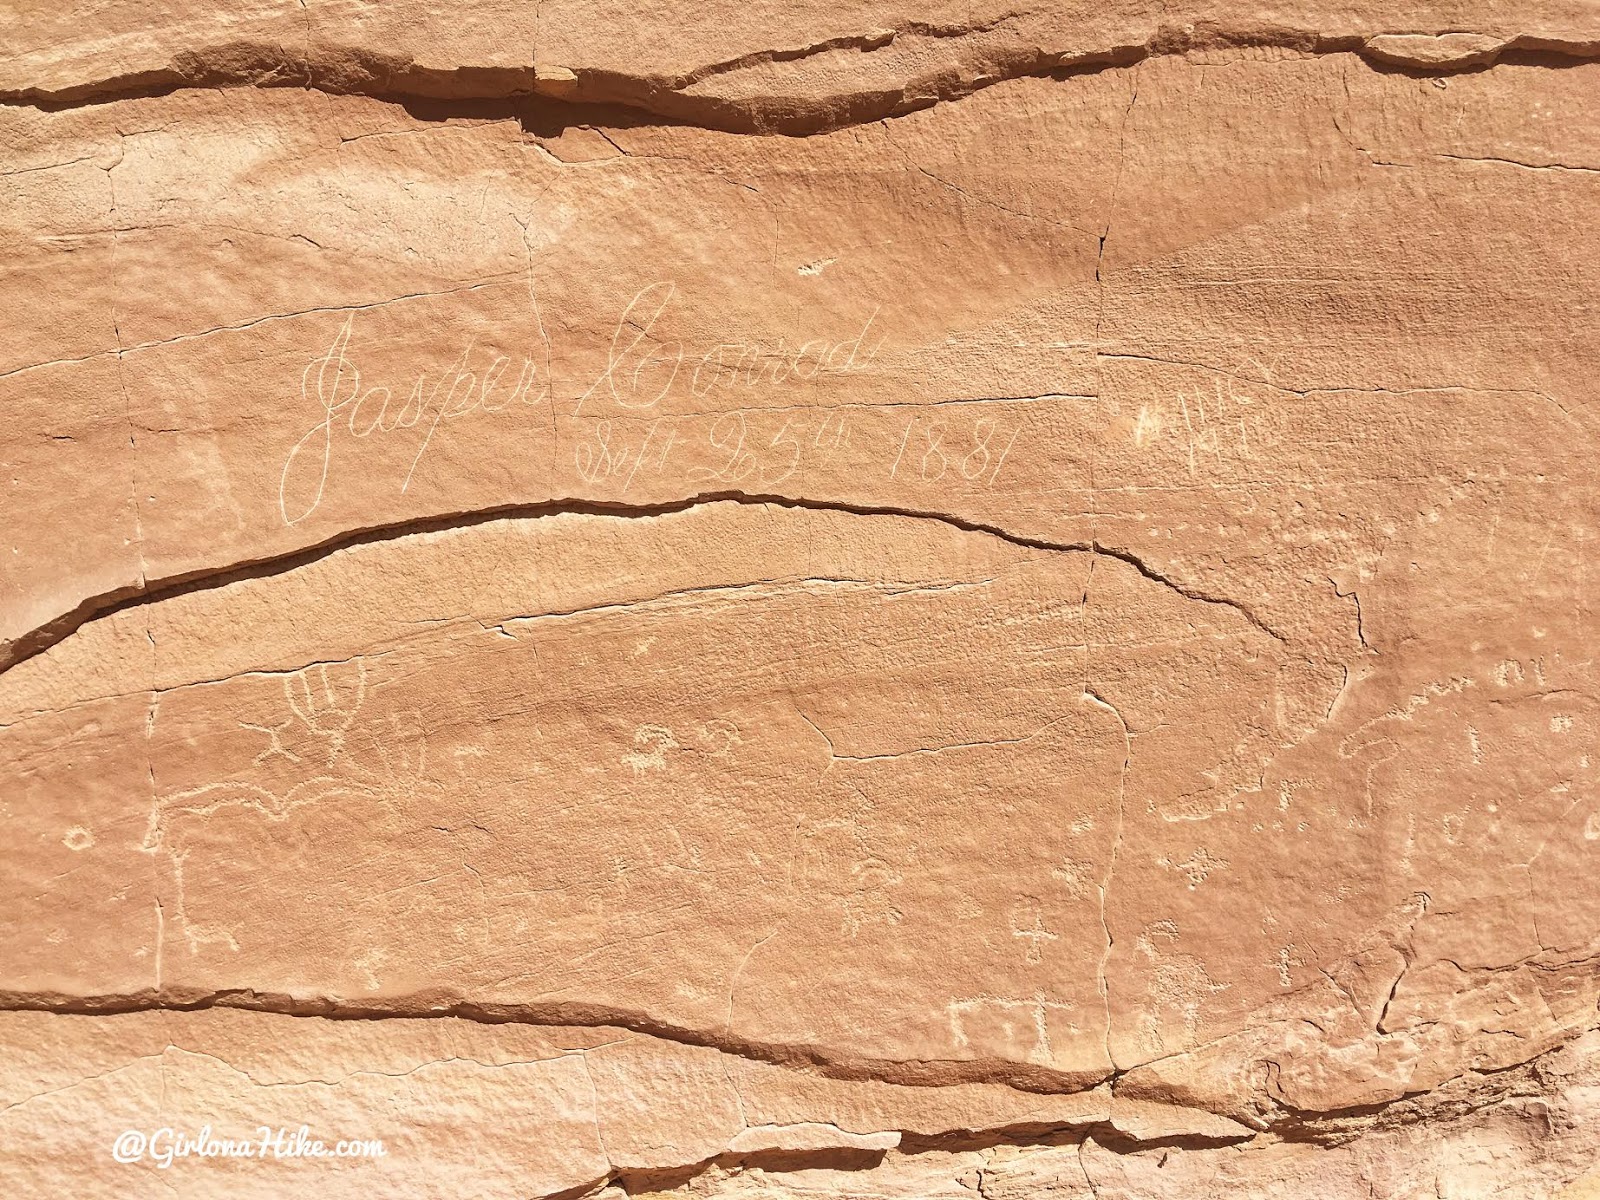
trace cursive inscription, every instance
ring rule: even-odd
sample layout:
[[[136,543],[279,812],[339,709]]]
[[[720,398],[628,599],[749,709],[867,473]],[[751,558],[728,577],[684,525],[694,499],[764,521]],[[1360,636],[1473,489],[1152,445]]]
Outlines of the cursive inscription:
[[[533,360],[525,357],[513,383],[509,357],[477,351],[475,342],[470,340],[453,362],[430,381],[426,372],[417,374],[404,403],[394,408],[395,394],[387,385],[362,386],[362,374],[349,356],[354,318],[353,312],[345,321],[328,350],[308,364],[301,376],[301,397],[318,412],[317,422],[291,447],[280,476],[279,509],[286,524],[293,526],[313,514],[322,502],[329,475],[336,426],[344,426],[355,439],[419,428],[424,431],[400,491],[406,492],[417,467],[443,421],[455,421],[476,412],[499,414],[517,404],[532,406],[549,397],[549,379],[536,395],[532,389],[540,373]]]
[[[970,482],[979,480],[988,473],[988,486],[993,487],[1020,429],[1012,428],[1007,436],[993,420],[977,419],[959,443],[945,441],[951,423],[943,420],[913,417],[907,424],[897,452],[889,470],[889,479],[905,478],[933,484],[955,473]]]
[[[792,348],[784,337],[771,347],[749,342],[721,342],[695,354],[679,340],[663,341],[654,334],[655,327],[677,296],[676,284],[664,280],[641,289],[625,307],[610,341],[606,365],[594,382],[579,396],[572,415],[580,416],[589,400],[608,400],[624,410],[652,410],[679,386],[699,401],[739,386],[750,389],[811,381],[824,374],[845,374],[868,367],[882,345],[882,339],[867,345],[880,309],[875,308],[855,336],[835,341],[812,339]]]
[[[826,454],[848,443],[849,429],[842,409],[822,413],[820,426],[803,416],[781,416],[758,431],[746,415],[761,393],[867,369],[883,344],[875,307],[849,337],[815,338],[793,346],[785,336],[773,342],[725,341],[694,350],[657,332],[681,297],[676,283],[662,280],[638,290],[624,307],[608,342],[604,366],[578,398],[572,414],[590,425],[573,449],[578,476],[588,484],[615,483],[625,494],[640,475],[662,475],[675,448],[696,442],[689,480],[777,486],[803,467],[805,458]],[[418,373],[404,392],[363,378],[353,346],[355,315],[347,317],[329,347],[306,364],[300,380],[301,397],[315,419],[289,450],[280,475],[279,504],[284,524],[294,526],[316,513],[326,496],[337,439],[410,433],[404,444],[412,456],[399,491],[405,492],[445,422],[543,404],[574,393],[552,380],[552,349],[534,300],[534,317],[544,346],[542,367],[529,355],[515,371],[511,359],[470,342],[441,370]],[[662,411],[663,401],[677,394],[728,412],[674,415]],[[638,441],[620,429],[629,414],[653,422]],[[712,418],[704,437],[694,436],[695,417]],[[551,431],[559,436],[552,407]]]

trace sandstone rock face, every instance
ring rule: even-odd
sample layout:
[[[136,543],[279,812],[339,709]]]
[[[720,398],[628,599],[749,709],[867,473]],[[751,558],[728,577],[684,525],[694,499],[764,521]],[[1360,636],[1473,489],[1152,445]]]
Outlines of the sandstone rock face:
[[[1600,16],[1582,4],[1084,6],[510,3],[216,0],[204,5],[12,5],[0,69],[0,399],[0,816],[0,1178],[16,1195],[463,1197],[1576,1197],[1600,1195],[1600,634],[1593,609],[1600,234]],[[382,1142],[316,1156],[304,1140]]]

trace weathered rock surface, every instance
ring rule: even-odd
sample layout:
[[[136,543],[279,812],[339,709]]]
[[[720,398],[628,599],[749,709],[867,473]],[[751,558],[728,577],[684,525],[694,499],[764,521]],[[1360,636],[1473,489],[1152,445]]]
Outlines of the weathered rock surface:
[[[752,3],[697,7],[260,1],[165,13],[142,4],[13,8],[0,67],[0,403],[0,809],[11,831],[0,893],[0,1178],[20,1195],[437,1196],[1588,1196],[1600,1189],[1600,752],[1591,582],[1600,278],[1600,19],[1589,6],[1039,8]],[[125,1130],[253,1135],[305,1126],[318,1138],[382,1139],[383,1158],[113,1158]]]

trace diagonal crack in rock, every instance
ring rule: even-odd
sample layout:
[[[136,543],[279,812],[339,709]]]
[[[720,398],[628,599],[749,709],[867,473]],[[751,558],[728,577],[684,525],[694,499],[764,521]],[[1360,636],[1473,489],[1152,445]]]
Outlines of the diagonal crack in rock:
[[[1146,578],[1190,600],[1232,610],[1259,632],[1283,644],[1290,640],[1243,602],[1213,594],[1160,571],[1129,550],[1092,541],[1057,541],[1011,532],[1002,527],[937,511],[736,492],[706,492],[675,501],[656,504],[631,504],[572,499],[496,507],[414,519],[344,532],[312,547],[179,576],[146,580],[144,586],[119,589],[83,599],[75,608],[0,647],[0,675],[56,645],[92,621],[177,596],[218,589],[241,580],[280,576],[351,547],[397,541],[414,536],[463,529],[496,521],[578,514],[612,517],[647,518],[686,512],[715,502],[867,516],[896,517],[937,522],[965,532],[988,535],[1022,548],[1067,553],[1095,553],[1126,563]]]

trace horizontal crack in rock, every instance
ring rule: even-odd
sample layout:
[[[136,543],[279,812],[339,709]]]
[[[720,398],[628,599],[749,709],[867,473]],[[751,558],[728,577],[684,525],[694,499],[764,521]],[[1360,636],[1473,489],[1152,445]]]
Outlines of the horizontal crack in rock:
[[[356,1020],[459,1019],[488,1024],[620,1028],[669,1042],[711,1049],[733,1056],[846,1081],[867,1081],[914,1087],[996,1084],[1040,1095],[1073,1095],[1108,1087],[1109,1116],[1029,1124],[1010,1124],[929,1136],[899,1129],[911,1151],[1037,1142],[1064,1132],[1075,1138],[1092,1136],[1107,1149],[1121,1152],[1166,1147],[1198,1149],[1223,1146],[1243,1147],[1285,1141],[1338,1145],[1375,1130],[1400,1127],[1430,1118],[1429,1105],[1442,1105],[1458,1118],[1521,1096],[1541,1094],[1541,1067],[1593,1027],[1568,1030],[1568,1037],[1519,1063],[1473,1070],[1387,1101],[1320,1112],[1296,1108],[1277,1099],[1271,1111],[1251,1120],[1256,1132],[1237,1136],[1173,1131],[1141,1137],[1118,1124],[1114,1113],[1120,1081],[1143,1064],[1097,1073],[1072,1073],[1002,1060],[899,1060],[830,1056],[815,1046],[760,1042],[666,1024],[641,1013],[581,1004],[491,1004],[421,996],[363,1005],[329,998],[300,998],[242,988],[213,992],[168,988],[122,995],[93,996],[0,992],[0,1012],[46,1012],[66,1017],[112,1017],[142,1012],[193,1012],[222,1007],[298,1019]],[[1138,1099],[1152,1100],[1146,1088]]]
[[[455,1018],[486,1024],[621,1028],[669,1042],[712,1049],[732,1056],[810,1072],[837,1079],[875,1081],[917,1087],[978,1083],[998,1084],[1034,1094],[1059,1095],[1091,1090],[1116,1078],[1116,1072],[1065,1072],[1041,1066],[998,1059],[944,1060],[898,1060],[833,1054],[813,1045],[754,1041],[725,1032],[678,1027],[639,1012],[576,1002],[518,1003],[473,1002],[424,994],[382,1002],[354,1002],[326,997],[303,998],[248,989],[209,991],[168,987],[120,995],[82,996],[48,993],[0,992],[0,1011],[34,1011],[76,1016],[109,1016],[151,1011],[190,1012],[218,1008],[237,1009],[300,1018],[355,1020]]]
[[[965,532],[984,534],[1024,548],[1056,552],[1092,553],[1122,561],[1147,578],[1193,601],[1229,608],[1260,632],[1282,643],[1288,639],[1240,602],[1210,594],[1162,574],[1130,551],[1093,542],[1057,542],[1010,532],[1000,527],[933,511],[734,492],[716,492],[648,506],[572,499],[498,507],[416,519],[346,532],[310,548],[210,570],[146,582],[144,586],[116,590],[85,599],[76,608],[0,648],[0,675],[66,639],[85,625],[123,611],[188,594],[215,590],[239,581],[283,575],[346,549],[369,544],[392,542],[417,535],[458,530],[502,520],[533,519],[566,514],[642,518],[679,514],[711,503],[733,503],[801,510],[935,521]]]
[[[797,48],[760,51],[674,75],[635,75],[584,66],[425,67],[406,57],[344,45],[297,53],[278,43],[239,41],[179,53],[165,66],[53,88],[29,87],[0,90],[0,103],[50,111],[116,101],[156,97],[181,90],[238,87],[297,87],[338,95],[363,95],[415,108],[425,117],[460,115],[428,106],[511,102],[503,116],[518,116],[527,126],[669,122],[740,134],[804,136],[876,122],[968,96],[998,83],[1021,78],[1058,78],[1130,67],[1149,58],[1230,49],[1275,49],[1306,55],[1354,53],[1375,69],[1428,75],[1488,69],[1501,62],[1557,67],[1600,58],[1600,38],[1590,40],[1529,35],[1331,34],[1280,26],[1228,27],[1212,22],[1162,25],[1147,37],[1113,45],[1048,47],[993,39],[1003,19],[982,26],[948,28],[912,23],[902,29],[840,36]],[[780,92],[738,99],[689,90],[710,79],[841,52],[871,55],[916,39],[960,44],[987,37],[991,40],[923,75],[886,74],[853,90],[822,96]],[[1472,46],[1456,50],[1450,38],[1468,38]]]

